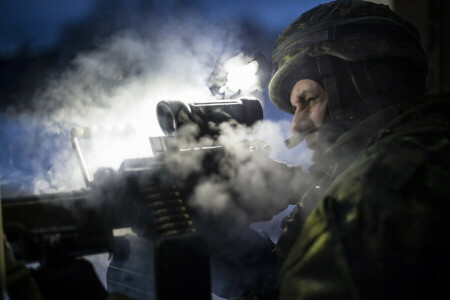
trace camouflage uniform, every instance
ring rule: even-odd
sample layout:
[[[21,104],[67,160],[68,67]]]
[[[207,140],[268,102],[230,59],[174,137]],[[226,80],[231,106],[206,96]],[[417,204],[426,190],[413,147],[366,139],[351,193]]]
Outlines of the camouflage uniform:
[[[320,153],[310,171],[315,183],[304,193],[290,217],[285,220],[276,251],[284,260],[277,285],[278,299],[399,299],[434,298],[444,291],[450,274],[449,253],[450,220],[447,215],[450,207],[450,160],[448,156],[450,149],[450,95],[393,98],[383,102],[382,97],[369,97],[361,92],[360,99],[350,99],[362,107],[372,100],[384,104],[375,108],[345,124],[335,117],[333,109],[339,106],[325,84],[330,114],[324,121],[326,125],[346,127]],[[308,61],[318,61],[321,56],[331,56],[344,61],[350,65],[355,62],[386,57],[405,59],[426,70],[426,60],[415,28],[401,19],[385,6],[358,0],[341,0],[322,5],[303,14],[282,33],[277,41],[273,57],[275,70],[269,86],[270,99],[279,109],[293,113],[289,98],[294,83],[301,79],[316,79],[318,74],[309,74],[304,70]],[[393,31],[370,30],[385,25]]]
[[[450,269],[448,238],[450,234],[450,223],[448,216],[450,205],[450,159],[448,155],[450,148],[450,96],[421,98],[416,106],[406,105],[396,105],[379,112],[342,136],[324,153],[321,162],[315,166],[324,176],[321,184],[307,192],[290,218],[276,249],[282,255],[287,255],[279,279],[280,299],[378,299],[382,298],[405,299],[435,297],[445,288]],[[328,160],[350,149],[352,153],[344,160],[336,160],[332,163]],[[315,205],[314,200],[319,202],[302,226],[305,215],[304,208]]]

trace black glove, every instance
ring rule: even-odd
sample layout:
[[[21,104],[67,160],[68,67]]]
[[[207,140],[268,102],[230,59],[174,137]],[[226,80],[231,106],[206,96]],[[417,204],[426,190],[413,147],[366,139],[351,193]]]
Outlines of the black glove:
[[[4,251],[5,266],[6,278],[6,286],[7,292],[9,299],[14,300],[43,300],[42,296],[38,288],[29,271],[24,264],[16,260],[13,250],[6,238],[4,235],[4,245],[3,243]]]
[[[32,275],[37,283],[42,294],[46,300],[61,299],[105,299],[107,295],[106,291],[97,276],[91,263],[84,259],[71,259],[54,265],[41,267],[36,270],[32,270]]]
[[[23,264],[17,261],[14,255],[14,253],[11,246],[8,241],[6,237],[6,235],[4,235],[4,250],[5,268],[6,274],[10,274],[14,272],[17,268],[19,268],[23,266]]]

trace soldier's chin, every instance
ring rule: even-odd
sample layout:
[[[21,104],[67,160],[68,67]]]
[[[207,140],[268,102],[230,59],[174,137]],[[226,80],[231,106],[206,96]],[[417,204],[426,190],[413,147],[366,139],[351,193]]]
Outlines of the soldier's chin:
[[[317,142],[318,134],[319,133],[315,132],[314,133],[306,135],[305,137],[305,141],[308,149],[315,150],[317,147]]]

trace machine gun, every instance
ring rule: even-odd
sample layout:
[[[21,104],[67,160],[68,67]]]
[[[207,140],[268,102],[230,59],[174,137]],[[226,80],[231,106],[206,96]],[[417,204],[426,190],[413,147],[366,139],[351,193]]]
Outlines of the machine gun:
[[[240,124],[251,126],[262,119],[262,107],[257,99],[240,99],[188,104],[178,101],[161,101],[157,107],[157,116],[161,127],[166,136],[149,138],[155,157],[124,160],[118,171],[107,169],[99,169],[92,180],[88,174],[78,140],[89,135],[89,130],[77,128],[72,131],[72,144],[76,152],[87,188],[81,190],[68,192],[26,196],[2,199],[4,230],[19,259],[27,263],[38,262],[43,265],[57,264],[62,261],[87,255],[110,252],[117,262],[129,257],[130,246],[127,239],[115,236],[115,232],[124,228],[130,228],[142,238],[154,241],[154,270],[156,299],[210,299],[211,295],[207,244],[204,238],[197,233],[191,212],[185,203],[199,177],[214,173],[217,161],[224,153],[224,149],[216,141],[204,148],[199,142],[206,136],[215,141],[220,132],[221,124],[226,122],[234,126]],[[194,151],[204,151],[201,171],[182,179],[170,167],[167,158],[174,153],[187,160]],[[190,143],[183,145],[186,139],[178,133],[193,126],[195,134],[190,136]]]

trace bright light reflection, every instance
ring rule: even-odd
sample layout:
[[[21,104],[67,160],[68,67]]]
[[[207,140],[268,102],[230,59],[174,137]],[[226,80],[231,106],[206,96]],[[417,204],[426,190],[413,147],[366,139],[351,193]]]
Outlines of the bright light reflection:
[[[160,136],[162,133],[155,115],[156,105],[155,101],[147,101],[143,100],[130,106],[115,107],[113,111],[106,116],[95,118],[96,119],[103,119],[103,123],[89,126],[92,138],[79,140],[81,149],[89,172],[93,175],[98,168],[110,167],[117,170],[125,159],[153,156],[149,140],[149,136]]]
[[[125,159],[143,157],[153,156],[148,138],[142,136],[140,137],[128,137],[106,138],[95,138],[91,140],[84,140],[81,145],[84,154],[87,166],[92,175],[98,168],[109,167],[117,170]]]
[[[258,82],[257,78],[256,73],[258,69],[258,62],[254,61],[250,62],[246,61],[243,55],[238,55],[228,60],[224,65],[224,68],[227,73],[227,82],[226,87],[235,92],[240,90],[244,91],[255,87]]]

